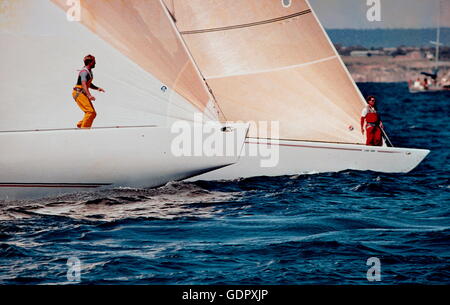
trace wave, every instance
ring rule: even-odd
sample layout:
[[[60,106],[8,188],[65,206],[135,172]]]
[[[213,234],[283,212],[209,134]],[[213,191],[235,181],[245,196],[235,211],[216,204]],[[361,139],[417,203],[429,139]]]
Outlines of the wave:
[[[172,182],[162,187],[154,189],[142,189],[120,188],[92,193],[81,193],[62,196],[51,199],[43,199],[31,201],[24,201],[13,204],[4,205],[0,210],[0,220],[23,219],[41,215],[61,216],[94,221],[112,221],[127,218],[146,218],[163,219],[185,217],[211,217],[214,211],[209,207],[215,203],[231,200],[235,194],[231,192],[210,191],[199,186],[194,183],[180,182]]]

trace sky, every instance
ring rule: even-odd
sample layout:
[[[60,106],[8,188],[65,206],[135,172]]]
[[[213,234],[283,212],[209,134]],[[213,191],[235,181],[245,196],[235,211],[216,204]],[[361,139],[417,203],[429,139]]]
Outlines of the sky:
[[[440,15],[443,27],[450,27],[450,0],[308,0],[317,14],[324,27],[328,29],[348,29],[399,28],[435,28],[437,24],[437,16]],[[381,17],[382,21],[369,22],[366,17],[367,11],[371,8],[367,4],[368,1],[379,1],[381,6]],[[0,0],[0,17],[2,17],[1,12],[1,6],[7,3],[11,3],[20,8],[20,3],[30,1],[37,6],[33,14],[28,14],[28,16],[32,16],[39,12],[39,3],[49,1],[47,0]],[[29,21],[33,28],[41,28],[45,26],[34,22],[33,17],[31,17]],[[52,27],[47,29],[48,32],[63,31],[63,28]],[[7,20],[0,19],[0,26]],[[442,4],[442,9],[438,10],[440,1]],[[60,14],[59,9],[54,12]],[[290,0],[294,2],[298,0]]]
[[[353,29],[394,28],[434,28],[437,24],[437,17],[440,11],[442,27],[450,27],[450,0],[379,0],[381,9],[381,21],[369,22],[366,16],[368,10],[374,5],[368,6],[366,2],[375,2],[372,0],[308,0],[325,28],[334,29],[348,28]],[[441,8],[439,11],[439,1],[441,1]]]

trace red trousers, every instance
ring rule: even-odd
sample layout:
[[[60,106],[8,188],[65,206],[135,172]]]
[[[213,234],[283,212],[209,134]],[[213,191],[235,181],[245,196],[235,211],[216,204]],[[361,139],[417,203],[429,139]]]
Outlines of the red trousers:
[[[366,145],[371,146],[382,146],[382,135],[381,128],[378,126],[367,126],[366,131],[366,135],[367,139],[366,140]]]

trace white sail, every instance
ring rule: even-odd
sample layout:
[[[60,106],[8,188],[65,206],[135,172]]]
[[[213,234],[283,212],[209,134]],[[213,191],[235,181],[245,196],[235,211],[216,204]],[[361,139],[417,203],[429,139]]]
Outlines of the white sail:
[[[286,8],[277,0],[231,0],[227,1],[213,0],[173,0],[173,14],[178,28],[225,115],[227,120],[262,121],[280,121],[280,138],[285,139],[351,143],[361,144],[365,142],[359,130],[359,123],[361,110],[365,104],[361,95],[306,0],[293,0],[291,6]],[[254,129],[250,131],[249,137],[258,137],[257,131]]]
[[[203,112],[207,118],[216,119],[217,113],[211,107],[212,101],[206,88],[171,24],[159,0],[145,1],[81,1],[81,21],[68,21],[66,13],[70,8],[65,1],[35,0],[1,0],[0,37],[2,44],[1,56],[0,89],[2,93],[0,130],[74,127],[82,115],[71,96],[71,89],[76,82],[77,72],[83,65],[82,58],[87,54],[95,54],[98,66],[94,70],[94,83],[106,89],[106,94],[97,93],[95,105],[98,115],[93,126],[165,124],[172,119],[193,119],[192,113]],[[160,89],[164,86],[169,89],[164,92]]]
[[[247,130],[247,125],[235,124],[226,128],[218,124],[202,130],[204,123],[189,122],[188,127],[200,130],[200,139],[195,143],[202,148],[206,142],[219,143],[229,151],[233,147],[233,153],[220,154],[219,150],[198,155],[188,154],[177,155],[173,151],[173,142],[180,134],[172,131],[172,123],[194,121],[194,114],[202,114],[206,120],[217,121],[218,115],[209,91],[175,27],[168,11],[160,0],[135,0],[131,1],[109,0],[62,1],[58,0],[0,0],[0,38],[2,42],[0,53],[0,91],[0,199],[16,199],[108,187],[153,187],[232,164],[237,161]],[[88,54],[96,55],[97,66],[93,71],[95,84],[105,89],[106,93],[91,91],[97,99],[94,103],[97,115],[92,129],[76,129],[76,123],[84,116],[72,97],[72,91],[83,63],[82,58]]]

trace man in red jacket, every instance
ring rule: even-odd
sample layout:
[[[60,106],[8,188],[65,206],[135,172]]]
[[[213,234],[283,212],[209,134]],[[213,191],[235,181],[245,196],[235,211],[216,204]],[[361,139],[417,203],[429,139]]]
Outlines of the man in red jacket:
[[[382,131],[383,125],[379,116],[376,110],[376,100],[374,96],[369,96],[367,99],[368,105],[363,109],[361,117],[361,129],[362,135],[366,130],[366,145],[371,146],[382,146],[383,144],[382,135]]]

